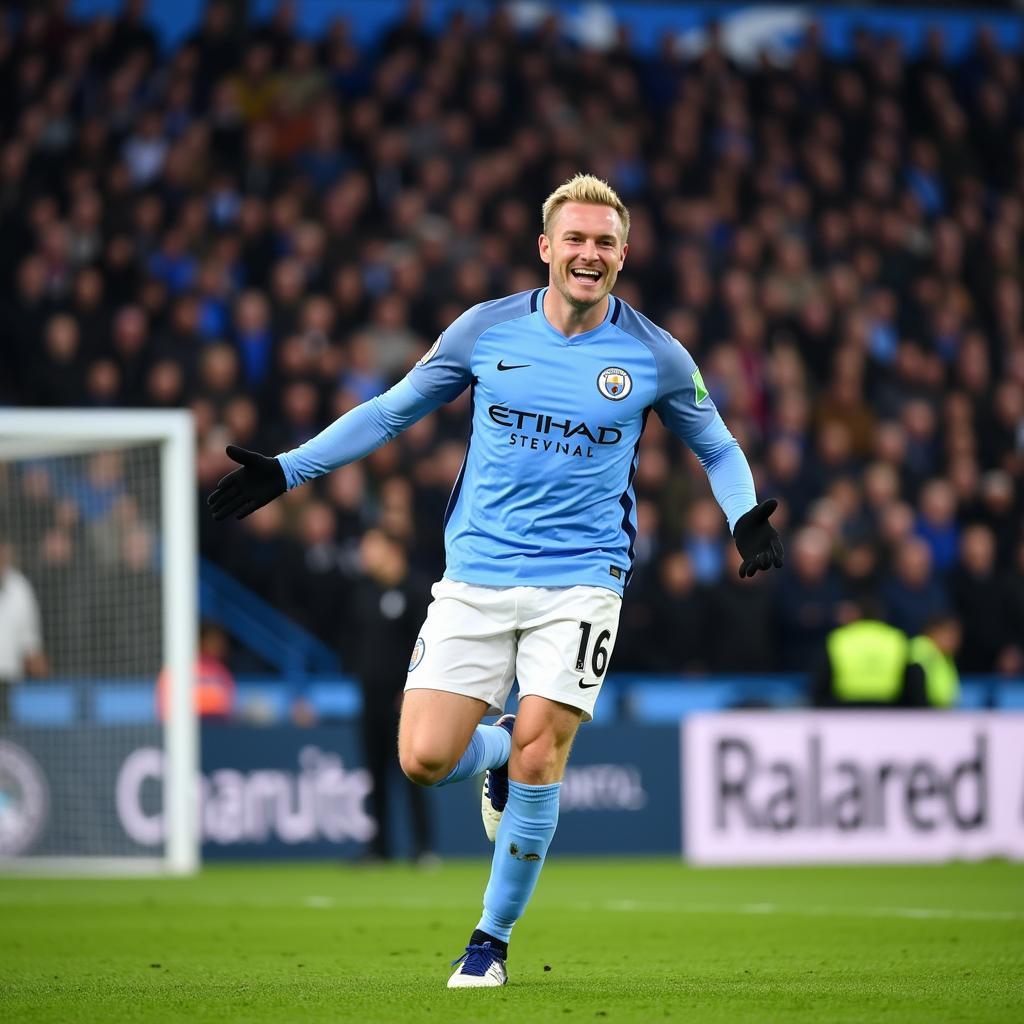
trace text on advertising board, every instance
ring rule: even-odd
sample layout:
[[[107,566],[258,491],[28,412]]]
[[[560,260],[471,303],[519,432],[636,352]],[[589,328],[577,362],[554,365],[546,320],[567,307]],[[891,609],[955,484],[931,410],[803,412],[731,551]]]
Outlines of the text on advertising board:
[[[833,712],[741,712],[690,716],[683,725],[684,853],[698,863],[770,863],[928,861],[996,856],[1024,858],[1024,715],[1008,713],[964,713],[848,710]]]

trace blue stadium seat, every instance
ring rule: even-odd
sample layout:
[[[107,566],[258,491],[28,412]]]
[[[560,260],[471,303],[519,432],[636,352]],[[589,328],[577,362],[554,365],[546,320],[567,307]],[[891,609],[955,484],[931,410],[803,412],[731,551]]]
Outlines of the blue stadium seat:
[[[635,721],[653,723],[675,722],[693,712],[745,707],[768,707],[787,708],[806,705],[806,680],[800,676],[783,675],[763,676],[712,676],[687,679],[638,675],[621,679],[620,685],[624,693],[624,713]]]
[[[92,706],[92,718],[97,724],[108,725],[147,724],[157,721],[154,685],[150,682],[106,682],[93,685]]]
[[[358,717],[362,712],[363,701],[359,686],[355,681],[344,678],[318,681],[309,686],[306,691],[307,698],[319,717],[330,719],[345,719]]]
[[[961,678],[960,695],[957,708],[975,710],[989,707],[992,688],[988,680],[981,677]]]
[[[1001,709],[1024,710],[1024,681],[1015,680],[1013,681],[1002,681],[999,685],[997,691],[997,706]]]
[[[293,688],[287,681],[273,680],[249,680],[237,680],[236,716],[243,720],[259,724],[268,724],[287,721],[293,696]]]
[[[72,724],[78,717],[75,686],[68,683],[29,683],[14,687],[11,697],[11,708],[13,721],[18,725],[41,726],[64,726]]]
[[[626,705],[628,713],[635,721],[649,723],[665,723],[677,721],[689,714],[698,711],[719,710],[727,705],[732,689],[728,683],[702,682],[665,684],[661,682],[635,683],[629,687],[626,696]]]

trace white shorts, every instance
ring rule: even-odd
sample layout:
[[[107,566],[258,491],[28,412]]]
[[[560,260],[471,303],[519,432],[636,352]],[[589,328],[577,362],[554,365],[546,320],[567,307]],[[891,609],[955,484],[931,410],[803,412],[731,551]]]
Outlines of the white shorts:
[[[519,697],[537,695],[581,709],[584,721],[589,721],[608,666],[617,632],[622,597],[610,590],[596,586],[546,587],[488,587],[441,579],[432,589],[433,599],[411,657],[405,689],[434,689],[461,694],[487,702],[490,714],[501,714],[514,681],[518,681]]]

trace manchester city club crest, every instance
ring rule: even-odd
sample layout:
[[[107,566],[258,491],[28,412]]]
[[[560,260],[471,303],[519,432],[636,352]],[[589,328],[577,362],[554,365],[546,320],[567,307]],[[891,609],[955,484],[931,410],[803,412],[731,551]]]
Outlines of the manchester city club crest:
[[[423,657],[425,650],[425,642],[422,637],[418,637],[415,643],[410,659],[407,672],[412,672],[420,663]]]
[[[603,396],[612,401],[619,401],[625,398],[632,390],[632,379],[627,371],[618,367],[608,367],[601,372],[597,379],[598,389]]]
[[[39,837],[47,821],[49,805],[49,797],[46,779],[35,759],[19,746],[6,741],[0,741],[0,857],[14,857],[29,849]]]

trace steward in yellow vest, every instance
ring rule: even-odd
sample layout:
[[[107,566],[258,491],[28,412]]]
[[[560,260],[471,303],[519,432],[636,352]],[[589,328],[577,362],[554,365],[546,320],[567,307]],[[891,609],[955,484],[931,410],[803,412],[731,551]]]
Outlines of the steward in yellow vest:
[[[909,638],[900,630],[876,619],[864,618],[836,628],[827,636],[825,657],[812,682],[812,697],[815,707],[853,706],[866,707],[879,706],[925,707],[924,671],[920,665],[912,662]]]
[[[920,666],[924,676],[926,704],[933,707],[950,707],[955,705],[959,698],[959,675],[953,658],[960,645],[963,629],[958,619],[950,614],[936,616],[929,621],[923,633],[910,641],[909,654],[911,663]]]

